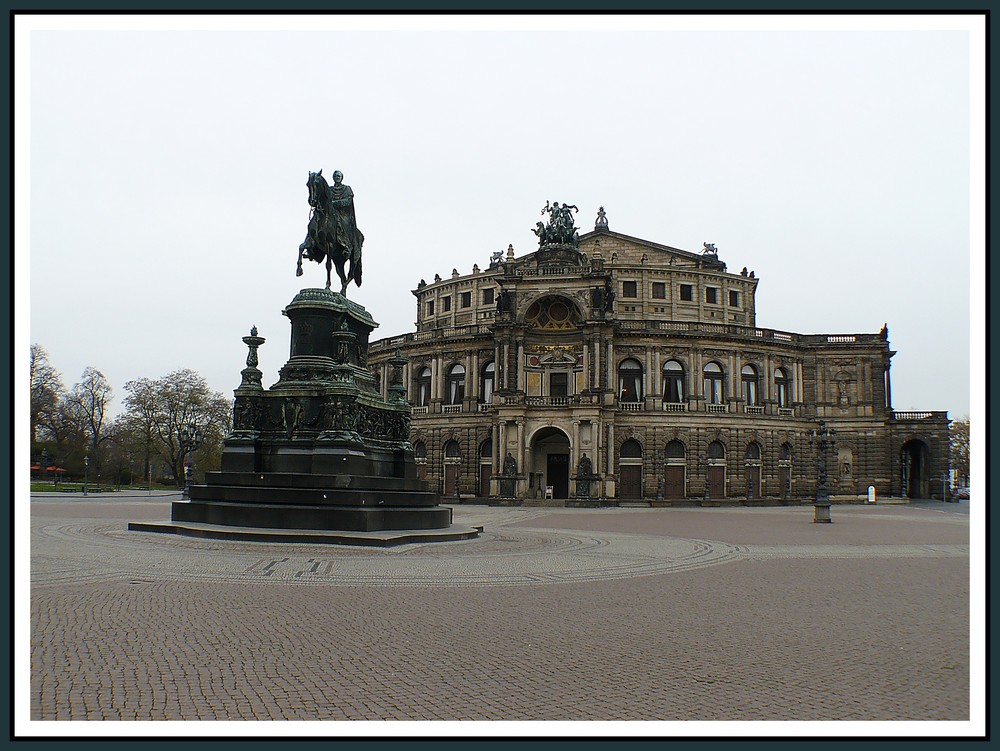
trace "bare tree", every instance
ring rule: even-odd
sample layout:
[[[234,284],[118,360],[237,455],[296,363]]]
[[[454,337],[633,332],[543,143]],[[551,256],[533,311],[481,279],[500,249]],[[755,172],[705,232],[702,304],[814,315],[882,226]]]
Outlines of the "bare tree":
[[[40,344],[32,344],[30,350],[30,422],[32,447],[38,441],[40,427],[44,433],[45,427],[52,424],[55,420],[58,406],[64,390],[60,374],[49,362],[46,350]]]
[[[122,416],[123,424],[128,426],[136,444],[148,446],[150,458],[157,457],[167,464],[179,487],[184,483],[184,455],[180,441],[180,432],[192,423],[199,428],[203,442],[197,454],[200,459],[198,463],[203,470],[217,462],[222,442],[231,429],[231,402],[220,393],[211,391],[205,379],[192,370],[185,369],[173,372],[157,380],[140,379],[126,383],[125,412]]]
[[[65,400],[70,413],[83,428],[86,437],[86,441],[96,472],[100,473],[101,463],[100,449],[102,441],[106,438],[105,430],[108,425],[107,410],[112,397],[112,388],[103,374],[95,368],[88,366],[84,371],[80,382],[74,385]]]

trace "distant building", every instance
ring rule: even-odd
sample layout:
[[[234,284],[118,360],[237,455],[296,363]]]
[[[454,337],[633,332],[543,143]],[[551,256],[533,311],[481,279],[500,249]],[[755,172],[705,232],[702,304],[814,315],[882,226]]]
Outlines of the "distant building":
[[[539,222],[540,249],[525,255],[494,253],[486,269],[418,285],[416,332],[371,343],[369,361],[385,392],[388,387],[386,360],[398,349],[409,359],[403,378],[413,410],[411,437],[422,476],[447,497],[497,499],[504,503],[531,503],[549,497],[566,501],[793,501],[815,497],[818,456],[814,437],[822,422],[835,431],[835,446],[827,455],[828,488],[834,499],[856,500],[873,484],[880,496],[940,497],[942,477],[948,473],[948,420],[946,412],[896,412],[891,407],[889,332],[805,335],[756,327],[755,311],[756,275],[750,270],[731,274],[712,243],[693,253],[611,231],[602,209],[593,232],[558,236]]]

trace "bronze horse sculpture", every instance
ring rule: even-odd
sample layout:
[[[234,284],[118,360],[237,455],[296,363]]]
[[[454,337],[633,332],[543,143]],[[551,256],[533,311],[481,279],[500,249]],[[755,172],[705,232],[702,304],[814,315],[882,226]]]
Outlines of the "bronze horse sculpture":
[[[353,201],[353,193],[349,186],[342,184],[343,175],[338,171],[333,172],[334,188],[330,187],[321,171],[309,173],[307,183],[311,212],[305,240],[300,244],[296,276],[302,276],[302,258],[321,263],[325,260],[327,276],[326,289],[330,289],[332,266],[336,266],[338,275],[342,283],[341,294],[345,296],[351,279],[360,287],[362,273],[361,254],[364,235],[357,229]]]

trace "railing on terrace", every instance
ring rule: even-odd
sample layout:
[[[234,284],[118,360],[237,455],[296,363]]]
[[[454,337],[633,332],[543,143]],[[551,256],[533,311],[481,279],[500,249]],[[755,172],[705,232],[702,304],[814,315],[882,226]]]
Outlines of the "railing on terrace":
[[[794,408],[783,408],[779,407],[777,410],[778,417],[794,417]]]
[[[894,411],[892,414],[892,420],[914,420],[937,419],[945,419],[948,411],[923,411],[919,412],[911,411]]]
[[[428,413],[428,406],[415,406],[411,408],[411,413],[415,415],[424,414]]]
[[[729,412],[727,404],[706,404],[706,411],[710,414],[720,414]]]
[[[625,411],[635,412],[642,411],[643,403],[639,402],[619,402],[618,405],[620,410]]]
[[[482,403],[478,405],[478,412],[483,413],[491,412],[496,410],[496,405],[489,403]]]
[[[759,415],[764,415],[764,407],[759,405],[745,405],[744,410],[746,414]]]
[[[662,407],[663,411],[672,412],[684,412],[688,411],[688,403],[679,403],[663,402]]]
[[[462,404],[447,404],[442,407],[443,413],[448,414],[462,413]]]
[[[529,406],[568,406],[571,402],[571,397],[567,396],[525,396],[525,404]]]

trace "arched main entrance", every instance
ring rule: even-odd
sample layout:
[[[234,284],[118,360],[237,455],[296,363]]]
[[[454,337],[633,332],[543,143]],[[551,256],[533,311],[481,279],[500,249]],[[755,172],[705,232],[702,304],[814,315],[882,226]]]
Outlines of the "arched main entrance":
[[[930,497],[929,476],[929,450],[926,444],[917,438],[903,444],[900,455],[901,475],[901,491],[904,496],[913,499]]]
[[[570,442],[566,433],[556,427],[545,427],[535,433],[531,442],[531,472],[537,488],[543,496],[547,487],[552,486],[552,498],[563,499],[569,498],[570,456]]]

